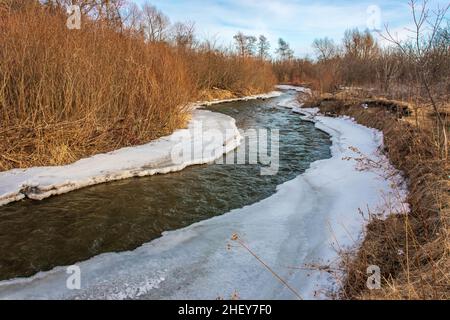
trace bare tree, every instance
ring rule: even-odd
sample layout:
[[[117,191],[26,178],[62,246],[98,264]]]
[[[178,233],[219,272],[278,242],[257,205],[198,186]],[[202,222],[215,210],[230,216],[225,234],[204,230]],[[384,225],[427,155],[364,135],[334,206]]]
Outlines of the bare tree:
[[[194,22],[190,22],[182,23],[178,22],[173,25],[172,30],[172,34],[173,40],[175,44],[176,45],[183,48],[192,48],[195,42],[195,24]]]
[[[294,52],[290,47],[289,43],[287,43],[284,39],[280,38],[279,37],[278,43],[278,47],[276,51],[281,61],[282,60],[292,60],[294,56]]]
[[[350,56],[353,58],[364,60],[371,59],[376,56],[379,52],[379,48],[374,38],[371,33],[367,30],[362,32],[357,29],[347,30],[344,36],[343,43],[346,56]]]
[[[342,79],[345,83],[350,84],[356,83],[361,84],[365,83],[368,84],[373,81],[373,74],[375,71],[375,64],[373,63],[377,58],[381,50],[378,45],[375,39],[369,31],[360,31],[357,29],[346,30],[344,37],[342,47]]]
[[[126,26],[130,29],[132,30],[139,31],[142,25],[143,14],[141,9],[140,8],[136,3],[132,2],[130,2],[126,7],[123,14],[123,21]]]
[[[401,58],[396,50],[391,48],[387,48],[382,50],[378,56],[376,62],[377,67],[376,68],[377,76],[378,80],[381,84],[381,88],[385,93],[390,89],[391,83],[398,75],[401,65]]]
[[[447,161],[448,157],[448,147],[447,126],[441,115],[437,96],[433,93],[432,82],[433,74],[431,65],[433,54],[441,50],[448,51],[448,42],[444,46],[440,46],[439,36],[442,25],[450,6],[450,3],[443,7],[438,7],[435,11],[430,11],[428,7],[428,0],[423,0],[420,4],[415,0],[411,0],[409,4],[412,12],[412,16],[414,24],[414,29],[408,29],[412,36],[409,41],[402,41],[395,37],[386,24],[385,29],[386,34],[381,34],[382,37],[395,45],[413,64],[416,77],[420,82],[433,109],[438,123],[438,136],[440,141],[438,145],[443,152],[443,156]]]
[[[246,49],[245,51],[246,43],[246,37],[242,32],[238,32],[233,38],[234,38],[236,46],[236,48],[238,52],[241,56],[245,56]]]
[[[243,57],[254,56],[255,54],[257,39],[256,37],[246,35],[241,32],[238,32],[234,37],[236,48],[240,56]]]
[[[106,20],[110,25],[115,27],[121,30],[122,32],[123,28],[123,23],[122,10],[123,6],[124,8],[125,0],[104,0],[102,3],[103,10],[103,14],[102,18]]]
[[[263,35],[260,35],[258,39],[257,49],[258,53],[258,57],[261,59],[267,59],[270,57],[270,53],[269,52],[271,47],[269,42],[267,38]]]
[[[87,15],[91,18],[95,20],[105,20],[109,24],[121,27],[123,21],[122,18],[122,13],[121,11],[125,4],[125,0],[42,0],[43,5],[47,6],[52,10],[60,10],[65,11],[69,5],[78,5],[80,8],[83,15]]]
[[[247,36],[246,40],[246,55],[249,56],[254,56],[255,54],[257,41],[258,41],[256,37],[254,36]]]
[[[319,60],[328,60],[336,56],[338,52],[337,46],[335,44],[333,40],[326,37],[322,39],[315,39],[312,46],[315,51],[317,56]]]
[[[165,41],[167,37],[167,32],[170,25],[170,19],[160,11],[154,6],[149,4],[150,3],[145,3],[143,7],[143,27],[144,27],[147,39],[152,42]]]

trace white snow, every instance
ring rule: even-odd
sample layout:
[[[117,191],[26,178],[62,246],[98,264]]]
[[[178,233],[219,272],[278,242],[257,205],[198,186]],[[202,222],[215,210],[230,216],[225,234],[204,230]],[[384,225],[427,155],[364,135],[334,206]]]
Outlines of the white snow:
[[[280,90],[293,90],[301,93],[312,94],[311,89],[299,86],[287,85],[277,85],[276,88]]]
[[[357,124],[349,118],[330,118],[318,115],[316,110],[302,110],[307,120],[314,121],[318,128],[329,133],[332,138],[332,158],[315,162],[305,173],[279,187],[274,195],[260,202],[190,226],[186,228],[166,233],[160,238],[150,242],[133,251],[103,254],[78,264],[81,269],[81,290],[67,290],[65,267],[58,267],[48,272],[43,272],[31,277],[0,282],[0,299],[83,299],[111,299],[134,298],[167,299],[179,298],[192,299],[214,299],[219,297],[227,299],[236,294],[242,299],[296,299],[295,295],[283,285],[247,251],[231,238],[236,232],[245,244],[305,299],[325,298],[322,290],[329,289],[336,285],[333,276],[327,272],[303,269],[305,264],[335,264],[338,259],[337,249],[352,247],[358,244],[366,221],[359,211],[383,212],[388,204],[391,210],[408,210],[404,203],[406,191],[401,184],[402,179],[380,152],[383,140],[380,132]],[[363,167],[364,161],[359,160],[363,154],[379,165]],[[392,179],[386,180],[387,171],[394,174]],[[290,107],[296,106],[295,97],[289,103]]]
[[[232,102],[241,101],[257,100],[262,99],[266,99],[278,97],[282,95],[283,93],[279,91],[272,91],[272,92],[255,95],[248,96],[244,97],[227,99],[223,99],[221,100],[217,99],[210,101],[200,101],[195,103],[193,107],[204,106],[209,106],[217,104]]]
[[[144,176],[167,173],[181,170],[190,165],[203,164],[212,162],[227,152],[236,148],[240,143],[241,138],[234,119],[226,115],[203,110],[193,110],[192,117],[187,129],[178,130],[170,136],[160,138],[144,145],[119,149],[115,151],[90,157],[65,166],[41,167],[35,167],[27,169],[16,169],[0,173],[0,206],[27,197],[36,200],[41,200],[50,196],[65,193],[91,185],[138,176]],[[190,148],[191,144],[201,144],[200,149],[210,151],[207,156],[201,152],[193,155],[183,162],[174,162],[171,153],[175,146],[182,144]],[[194,141],[194,133],[200,123],[205,137],[210,132],[222,132],[218,139],[202,139],[202,134],[198,135],[201,141]]]

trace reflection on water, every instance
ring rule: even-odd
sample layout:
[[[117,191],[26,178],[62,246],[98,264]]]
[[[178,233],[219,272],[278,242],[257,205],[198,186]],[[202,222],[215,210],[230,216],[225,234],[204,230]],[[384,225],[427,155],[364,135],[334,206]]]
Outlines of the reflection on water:
[[[277,185],[292,179],[306,170],[310,163],[330,156],[330,141],[326,134],[314,128],[313,124],[303,121],[289,110],[277,107],[279,98],[262,101],[237,102],[214,106],[209,109],[227,114],[235,118],[239,128],[271,128],[280,130],[280,170],[276,176],[261,176],[259,165],[207,165],[191,167],[177,173],[125,180],[94,186],[39,202],[27,200],[0,207],[0,280],[21,276],[29,276],[39,271],[49,270],[55,266],[73,264],[104,252],[130,250],[160,236],[162,232],[187,226],[191,224],[261,200],[274,193]]]

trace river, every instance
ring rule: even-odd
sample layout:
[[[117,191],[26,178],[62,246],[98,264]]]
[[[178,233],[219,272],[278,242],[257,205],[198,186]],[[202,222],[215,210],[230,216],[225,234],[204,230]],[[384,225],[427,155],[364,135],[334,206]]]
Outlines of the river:
[[[260,165],[230,165],[214,164],[190,167],[180,172],[125,180],[94,186],[40,201],[25,200],[0,207],[0,279],[30,276],[40,271],[45,271],[60,265],[69,265],[106,252],[118,252],[133,249],[160,236],[165,231],[175,230],[259,201],[273,194],[277,186],[303,173],[313,161],[330,157],[330,140],[327,134],[315,128],[313,124],[302,120],[290,110],[279,106],[278,103],[295,92],[286,92],[280,97],[264,100],[241,101],[216,105],[207,109],[235,117],[238,128],[243,130],[264,128],[280,130],[279,170],[276,175],[260,176]]]

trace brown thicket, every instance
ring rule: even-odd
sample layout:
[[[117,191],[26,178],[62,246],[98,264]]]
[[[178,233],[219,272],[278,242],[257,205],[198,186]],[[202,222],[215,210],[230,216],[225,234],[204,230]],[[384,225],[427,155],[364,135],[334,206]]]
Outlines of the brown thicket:
[[[169,24],[169,19],[151,5],[145,5],[142,10],[133,4],[125,11],[121,6],[123,1],[80,1],[82,17],[81,29],[68,29],[66,9],[71,0],[46,1],[0,0],[0,171],[18,167],[65,164],[96,153],[110,151],[121,147],[145,143],[185,125],[189,115],[186,108],[189,103],[205,97],[216,98],[215,92],[237,95],[252,94],[271,90],[275,82],[270,63],[255,57],[245,57],[217,48],[210,43],[196,41],[193,24]]]

